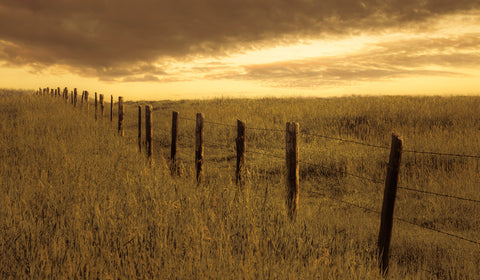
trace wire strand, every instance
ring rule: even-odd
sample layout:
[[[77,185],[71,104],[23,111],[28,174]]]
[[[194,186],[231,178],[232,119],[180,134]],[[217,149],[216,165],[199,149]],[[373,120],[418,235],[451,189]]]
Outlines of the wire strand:
[[[472,243],[479,245],[480,245],[480,242],[457,235],[443,231],[434,228],[428,227],[414,223],[405,219],[396,217],[394,220],[397,220],[417,227],[435,232],[449,236],[455,238]],[[340,199],[336,199],[332,197],[326,196],[325,197],[332,200],[333,200],[352,206],[363,210],[381,215],[380,211],[375,210],[365,207],[349,202]]]
[[[307,135],[315,137],[324,138],[326,139],[339,141],[353,144],[365,146],[374,148],[383,149],[390,149],[389,147],[371,144],[358,141],[354,140],[344,139],[342,138],[329,136],[317,134],[308,133],[304,131],[300,132],[305,135]]]
[[[249,153],[250,153],[262,155],[267,157],[276,158],[284,160],[286,158],[281,156],[266,153],[255,151],[247,150],[244,152]]]
[[[480,159],[480,156],[474,155],[457,154],[451,153],[445,153],[435,152],[425,151],[407,150],[403,150],[404,153],[423,154],[430,155],[447,156],[458,157],[469,158]]]
[[[400,189],[403,189],[408,191],[426,194],[444,197],[460,200],[472,202],[476,203],[480,203],[480,200],[471,199],[462,197],[454,196],[452,195],[439,193],[427,191],[411,188],[399,186],[396,188]]]
[[[472,243],[479,245],[480,245],[480,242],[457,235],[443,231],[433,228],[428,227],[414,223],[405,219],[399,218],[395,218],[395,219],[408,224],[413,225],[420,228],[425,229],[439,233],[455,238]]]

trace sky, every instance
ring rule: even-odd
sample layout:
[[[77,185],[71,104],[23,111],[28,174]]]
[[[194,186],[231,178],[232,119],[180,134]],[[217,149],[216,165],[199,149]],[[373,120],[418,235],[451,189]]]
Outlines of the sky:
[[[480,1],[474,0],[134,0],[0,0],[0,88],[14,88],[65,87],[123,96],[131,100],[147,99],[151,100],[226,97],[256,97],[372,95],[480,95]]]

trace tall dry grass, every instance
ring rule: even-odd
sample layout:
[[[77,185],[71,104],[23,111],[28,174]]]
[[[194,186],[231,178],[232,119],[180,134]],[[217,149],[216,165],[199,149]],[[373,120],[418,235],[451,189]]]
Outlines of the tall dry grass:
[[[339,203],[338,199],[380,211],[383,186],[346,175],[352,173],[383,181],[389,151],[303,135],[301,141],[301,164],[300,207],[296,223],[291,223],[286,217],[284,207],[284,160],[251,153],[247,154],[248,186],[245,195],[238,195],[234,180],[234,148],[235,128],[207,123],[205,130],[206,182],[197,187],[193,170],[194,117],[196,112],[204,112],[206,120],[234,125],[237,118],[247,122],[247,150],[283,156],[284,136],[282,132],[248,129],[253,127],[283,130],[287,120],[299,121],[303,132],[346,138],[388,147],[391,131],[403,134],[406,149],[478,155],[480,118],[476,116],[480,101],[479,97],[363,97],[320,99],[221,99],[202,101],[126,102],[125,138],[116,136],[116,124],[111,124],[107,118],[95,122],[91,106],[88,115],[83,107],[75,109],[61,100],[30,95],[8,94],[4,93],[0,99],[0,278],[87,278],[114,279],[133,278],[308,279],[380,279],[376,258],[376,241],[380,220],[378,215]],[[394,228],[389,279],[476,279],[479,274],[479,247],[463,241],[396,221]],[[405,154],[401,168],[400,184],[408,187],[478,199],[478,161],[471,159]],[[480,240],[477,204],[399,190],[395,215],[421,225]],[[138,153],[136,143],[136,106],[148,104],[154,106],[154,166],[149,166],[144,155]],[[180,111],[179,140],[180,177],[172,178],[167,166],[171,110]]]

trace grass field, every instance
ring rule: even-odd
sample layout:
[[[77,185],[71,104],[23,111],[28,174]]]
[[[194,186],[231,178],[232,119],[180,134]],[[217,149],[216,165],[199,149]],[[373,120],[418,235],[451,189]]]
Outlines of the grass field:
[[[383,185],[372,181],[384,182],[389,150],[322,138],[313,135],[324,135],[387,147],[394,131],[402,136],[406,150],[473,155],[480,155],[480,97],[375,97],[268,99],[219,99],[199,101],[126,102],[125,137],[117,137],[115,107],[113,124],[108,118],[94,120],[92,103],[88,114],[84,107],[74,108],[60,99],[5,90],[0,93],[0,279],[80,278],[121,279],[141,278],[213,279],[381,279],[376,258],[376,245],[380,219],[378,214],[353,207],[338,200],[381,211]],[[480,245],[396,220],[393,230],[389,279],[477,279],[480,274]],[[404,152],[399,186],[479,200],[479,159]],[[398,189],[395,217],[423,226],[480,242],[479,203],[425,194]],[[297,219],[293,223],[286,217],[284,197],[285,190],[284,131],[286,121],[299,121],[302,133],[300,144],[300,201]],[[153,105],[154,162],[151,167],[137,148],[137,105]],[[245,121],[247,126],[247,191],[239,195],[235,181],[235,143],[237,118]],[[193,165],[195,112],[204,112],[206,121],[217,122],[205,124],[205,182],[196,185]],[[179,143],[180,176],[172,179],[168,166],[170,121],[172,109],[180,112]],[[348,174],[366,177],[361,179]]]

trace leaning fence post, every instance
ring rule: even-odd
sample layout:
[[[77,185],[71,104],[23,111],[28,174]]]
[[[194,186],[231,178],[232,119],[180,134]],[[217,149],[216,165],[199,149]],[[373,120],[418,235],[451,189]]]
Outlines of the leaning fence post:
[[[386,274],[388,270],[389,252],[393,223],[394,207],[398,180],[402,149],[402,140],[397,134],[392,134],[392,138],[390,155],[385,184],[380,228],[378,240],[378,249],[380,265],[383,274]]]
[[[141,152],[142,142],[141,143],[142,139],[141,133],[142,127],[142,107],[140,106],[138,106],[138,144],[139,152]]]
[[[297,122],[288,122],[286,125],[286,154],[287,176],[287,190],[286,203],[288,216],[293,220],[296,216],[296,213],[298,209],[299,191],[299,149],[298,145],[299,125]]]
[[[104,116],[104,95],[102,94],[100,94],[100,103],[101,117],[103,120]]]
[[[123,97],[119,97],[118,104],[118,131],[120,136],[124,136],[124,110]]]
[[[171,171],[172,175],[175,175],[177,171],[177,163],[176,158],[177,144],[178,124],[178,112],[174,111],[172,113],[172,118],[171,139],[171,153],[170,157],[171,163]]]
[[[110,121],[113,122],[113,95],[111,95],[110,111]]]
[[[145,124],[146,130],[146,134],[145,132],[146,137],[147,151],[147,155],[150,160],[151,160],[153,152],[152,139],[152,134],[153,130],[152,125],[152,116],[151,118],[152,106],[150,105],[146,105],[145,108],[145,120],[146,126]]]
[[[203,167],[204,145],[204,117],[203,113],[197,113],[196,118],[196,135],[195,156],[196,176],[197,182],[200,183],[202,179],[203,173]]]
[[[245,190],[246,174],[246,161],[245,157],[246,145],[246,139],[245,134],[246,126],[244,122],[237,120],[237,130],[236,149],[237,153],[236,176],[236,184],[239,185],[241,190],[243,191]]]

